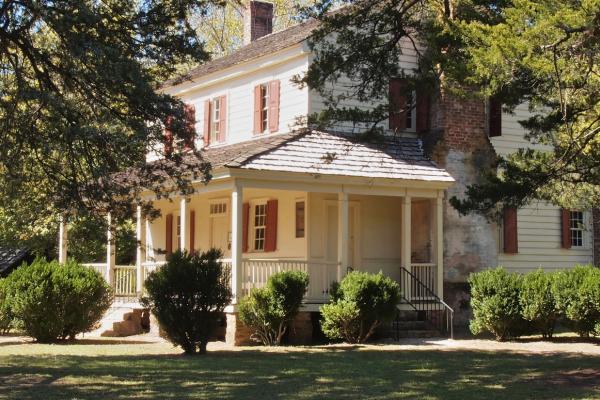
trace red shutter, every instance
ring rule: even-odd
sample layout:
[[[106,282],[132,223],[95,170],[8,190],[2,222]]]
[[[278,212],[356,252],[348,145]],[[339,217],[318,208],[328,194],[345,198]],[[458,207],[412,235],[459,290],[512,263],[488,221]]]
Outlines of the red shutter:
[[[165,247],[167,255],[171,255],[173,248],[172,244],[173,234],[173,214],[167,214],[166,217],[166,230],[165,235],[166,243]]]
[[[489,113],[488,118],[489,128],[489,136],[492,137],[500,136],[502,132],[501,120],[502,118],[502,106],[501,102],[497,96],[493,96],[489,98]]]
[[[566,249],[570,249],[571,247],[570,221],[570,210],[565,209],[561,209],[561,227],[562,235],[561,233],[562,241],[561,239],[562,244],[562,248]]]
[[[196,132],[195,128],[196,120],[195,114],[196,110],[194,105],[189,104],[185,104],[185,114],[186,126],[189,135],[186,139],[184,148],[187,150],[193,149],[194,147],[195,136]]]
[[[249,210],[250,206],[249,203],[244,203],[243,205],[242,224],[243,222],[242,231],[242,249],[243,253],[248,251],[248,236],[249,214]]]
[[[271,133],[279,131],[279,120],[280,98],[280,80],[274,80],[269,83],[269,130]]]
[[[266,218],[265,241],[264,252],[272,252],[276,250],[277,246],[277,234],[278,212],[278,200],[267,200]]]
[[[423,90],[418,90],[416,96],[416,129],[417,133],[422,134],[429,130],[429,126],[430,100],[429,94]]]
[[[204,145],[205,147],[209,145],[210,143],[210,101],[206,100],[204,104],[204,124],[203,133]]]
[[[226,96],[221,96],[219,99],[220,120],[219,123],[219,136],[218,141],[223,143],[226,139],[226,122],[227,118],[226,103]]]
[[[173,151],[173,134],[171,128],[173,118],[172,116],[168,116],[165,121],[164,125],[164,151],[165,155],[170,155]]]
[[[254,88],[254,133],[255,135],[259,134],[263,132],[261,112],[262,110],[261,104],[262,100],[261,95],[261,89],[260,84]]]
[[[402,79],[398,78],[392,78],[389,83],[389,100],[390,104],[389,121],[389,128],[393,130],[402,130],[406,128],[406,98],[403,92],[404,83]]]
[[[518,253],[518,231],[517,212],[517,208],[505,208],[503,215],[503,223],[504,253],[513,254]]]
[[[195,249],[194,250],[195,238],[195,211],[191,210],[193,211],[190,211],[190,238],[189,249],[190,253],[193,253]]]

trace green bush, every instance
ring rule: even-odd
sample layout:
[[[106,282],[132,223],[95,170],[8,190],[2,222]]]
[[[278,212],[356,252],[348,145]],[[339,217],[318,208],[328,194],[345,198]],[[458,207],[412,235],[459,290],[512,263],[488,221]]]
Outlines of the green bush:
[[[578,266],[572,269],[559,272],[556,274],[552,288],[553,294],[556,300],[557,307],[569,326],[582,337],[589,337],[589,335],[595,333],[596,324],[600,321],[600,270],[591,266]]]
[[[473,318],[470,323],[471,333],[476,334],[490,331],[499,341],[520,336],[523,332],[526,325],[522,317],[522,309],[519,301],[522,284],[522,275],[509,273],[501,267],[471,274],[468,279],[471,289],[471,306],[473,314]]]
[[[531,322],[534,327],[540,332],[544,338],[551,338],[553,334],[558,312],[552,289],[554,278],[554,274],[546,273],[540,269],[524,275],[522,279],[522,286],[520,292],[520,304],[522,311],[522,317],[527,321]]]
[[[5,287],[6,283],[6,279],[0,279],[0,334],[5,334],[9,331],[13,319],[11,311],[9,305],[8,301],[6,301]]]
[[[367,341],[379,325],[389,322],[395,317],[400,297],[400,287],[396,282],[380,273],[376,274],[355,271],[350,273],[338,284],[332,285],[331,302],[321,307],[322,319],[322,329],[326,336],[332,339],[342,339],[351,343],[362,343]]]
[[[16,325],[28,335],[40,342],[53,342],[59,340],[74,339],[77,334],[90,331],[95,327],[111,304],[112,300],[111,290],[99,273],[72,261],[62,264],[55,261],[48,262],[42,259],[36,259],[32,264],[21,266],[7,277],[5,283],[5,296]]]
[[[290,323],[297,314],[309,283],[308,275],[301,271],[286,271],[272,275],[264,288],[252,290],[248,296],[242,299],[239,305],[239,316],[242,322],[253,330],[252,338],[265,345],[280,345]]]
[[[206,353],[206,347],[217,325],[218,320],[224,309],[231,301],[232,295],[230,287],[229,271],[225,268],[219,260],[222,256],[220,250],[212,249],[206,252],[190,254],[177,251],[172,254],[165,265],[150,274],[146,280],[145,285],[148,295],[141,301],[154,314],[169,340],[174,344],[182,347],[186,354]]]

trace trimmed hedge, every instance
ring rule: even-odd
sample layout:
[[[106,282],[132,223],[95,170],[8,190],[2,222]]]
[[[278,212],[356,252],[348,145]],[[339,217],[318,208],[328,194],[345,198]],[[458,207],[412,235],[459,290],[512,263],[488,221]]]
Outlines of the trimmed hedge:
[[[391,321],[395,317],[401,293],[398,283],[380,273],[376,274],[354,271],[345,276],[341,283],[332,285],[331,294],[331,302],[321,307],[322,321],[322,329],[326,336],[332,339],[341,339],[350,343],[361,343],[366,342],[380,325]]]
[[[242,299],[239,305],[239,316],[241,321],[253,330],[252,339],[266,345],[280,345],[290,323],[297,314],[309,283],[308,275],[301,271],[285,271],[273,275],[269,278],[265,287],[258,289],[253,289],[248,296]]]
[[[46,343],[75,338],[77,334],[87,332],[94,329],[112,303],[112,292],[102,276],[98,272],[72,261],[62,264],[37,258],[32,264],[22,266],[9,275],[4,282],[5,301],[13,319],[13,325],[38,341]]]
[[[468,281],[471,285],[471,306],[474,314],[470,326],[473,333],[491,332],[499,340],[517,337],[531,330],[542,334],[543,338],[552,338],[556,321],[561,319],[572,329],[582,337],[600,334],[600,269],[590,266],[577,266],[571,269],[553,273],[549,273],[539,270],[526,274],[508,273],[502,267],[471,274]]]

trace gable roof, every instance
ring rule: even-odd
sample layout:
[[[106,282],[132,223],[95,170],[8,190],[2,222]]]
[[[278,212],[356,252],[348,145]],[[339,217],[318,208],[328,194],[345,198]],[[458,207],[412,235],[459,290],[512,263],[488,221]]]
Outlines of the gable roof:
[[[287,48],[302,42],[309,37],[319,24],[318,20],[309,20],[309,21],[292,26],[288,28],[262,37],[244,46],[228,55],[213,60],[203,64],[178,77],[168,80],[162,84],[163,87],[174,86],[214,72],[246,62]]]
[[[31,255],[30,251],[26,248],[20,248],[6,247],[0,246],[0,277],[7,276],[11,271],[17,267],[22,263],[31,259]]]

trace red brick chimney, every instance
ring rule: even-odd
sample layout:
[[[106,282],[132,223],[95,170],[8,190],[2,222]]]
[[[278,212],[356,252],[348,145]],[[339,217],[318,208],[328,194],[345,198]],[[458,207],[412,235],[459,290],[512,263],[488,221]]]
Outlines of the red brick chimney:
[[[273,3],[261,1],[255,1],[253,0],[246,3],[246,9],[244,15],[244,46],[268,34],[272,33],[273,27],[273,12],[274,8]]]

